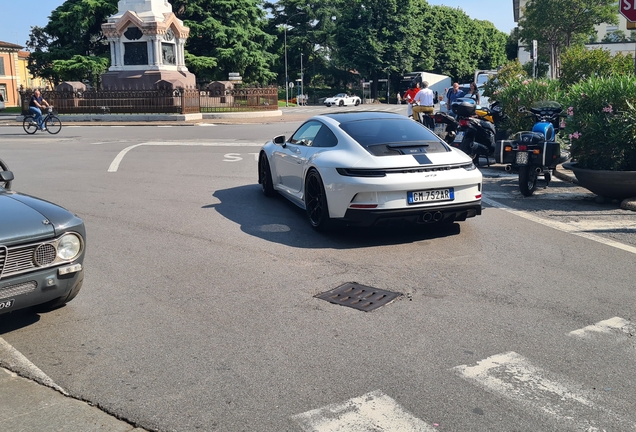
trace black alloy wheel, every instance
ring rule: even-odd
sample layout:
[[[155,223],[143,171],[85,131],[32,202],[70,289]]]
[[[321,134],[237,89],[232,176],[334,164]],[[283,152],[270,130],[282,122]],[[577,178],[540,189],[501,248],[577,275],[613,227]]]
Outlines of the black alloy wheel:
[[[308,173],[305,182],[305,204],[307,217],[312,227],[318,231],[324,231],[329,229],[331,225],[326,195],[322,180],[320,175],[315,169],[311,169]]]
[[[273,186],[271,171],[267,157],[264,153],[261,153],[259,160],[259,182],[261,183],[262,191],[266,197],[272,197],[275,193]]]
[[[55,116],[50,116],[46,119],[45,123],[45,127],[47,131],[51,134],[55,134],[59,133],[62,127],[62,124],[59,118]]]
[[[344,106],[344,101],[342,100],[339,101],[339,105],[340,107]]]
[[[519,188],[522,194],[527,197],[532,196],[536,189],[537,183],[537,179],[538,175],[534,167],[530,165],[526,165],[519,168]]]
[[[358,99],[356,99],[355,106],[359,106],[360,104],[360,100]]]

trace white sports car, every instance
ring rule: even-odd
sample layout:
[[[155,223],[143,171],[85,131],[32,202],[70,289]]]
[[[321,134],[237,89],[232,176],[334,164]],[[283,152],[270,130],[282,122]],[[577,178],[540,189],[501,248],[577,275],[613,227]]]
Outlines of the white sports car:
[[[357,96],[353,95],[349,95],[344,93],[340,93],[333,97],[325,99],[324,104],[328,107],[334,105],[338,106],[353,105],[357,106],[361,103],[361,99]]]
[[[266,143],[259,152],[258,179],[266,196],[272,196],[277,192],[305,210],[310,223],[316,230],[325,230],[337,221],[350,225],[367,226],[407,222],[448,224],[481,214],[482,175],[465,153],[448,145],[426,127],[399,114],[380,112],[354,112],[320,115],[310,118],[288,139],[281,135]]]

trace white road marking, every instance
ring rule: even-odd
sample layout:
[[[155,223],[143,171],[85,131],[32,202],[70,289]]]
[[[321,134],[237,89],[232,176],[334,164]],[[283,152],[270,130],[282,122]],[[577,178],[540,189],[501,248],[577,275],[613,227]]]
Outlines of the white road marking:
[[[634,430],[633,423],[622,420],[605,408],[598,406],[584,394],[571,389],[578,386],[563,383],[563,378],[559,381],[549,376],[548,372],[531,364],[527,359],[514,352],[509,352],[495,355],[480,361],[474,366],[461,365],[454,368],[463,378],[477,383],[493,393],[513,401],[539,410],[551,417],[559,424],[566,425],[562,430],[596,431],[607,430],[598,424],[602,422],[616,422],[626,425],[627,430]]]
[[[585,228],[574,225],[538,217],[520,210],[513,209],[498,202],[483,196],[482,201],[487,204],[531,221],[568,233],[575,235],[609,246],[631,253],[636,254],[636,247],[628,245],[587,232]],[[627,222],[626,225],[621,226],[621,230],[627,227],[630,229],[634,227],[634,222]],[[615,225],[612,229],[616,229]]]
[[[259,147],[263,145],[263,143],[239,142],[220,141],[218,142],[146,142],[133,145],[121,150],[111,163],[108,169],[108,172],[117,172],[120,164],[126,154],[133,149],[140,146],[204,146],[221,147],[225,146],[234,147]]]
[[[65,395],[69,395],[64,389],[59,386],[41,370],[31,362],[23,355],[1,337],[0,338],[0,356],[7,365],[15,369],[21,370],[27,373],[29,378],[33,379],[38,382],[54,389]]]
[[[304,431],[319,432],[367,432],[371,431],[394,432],[436,431],[434,427],[428,425],[406,411],[394,400],[380,391],[376,390],[359,397],[351,399],[341,404],[334,404],[293,416],[293,420],[300,424]]]
[[[610,333],[614,330],[618,330],[631,335],[634,331],[634,327],[629,320],[618,317],[614,317],[606,320],[600,321],[594,325],[590,325],[580,329],[571,332],[568,334],[572,336],[585,337],[592,333]]]
[[[208,123],[201,123],[197,124],[197,126],[208,127],[213,126],[217,126],[216,124]]]

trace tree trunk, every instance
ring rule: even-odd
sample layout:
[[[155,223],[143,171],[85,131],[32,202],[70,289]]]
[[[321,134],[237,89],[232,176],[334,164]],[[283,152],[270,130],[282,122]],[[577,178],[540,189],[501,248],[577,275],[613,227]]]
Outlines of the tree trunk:
[[[372,74],[371,96],[371,98],[377,101],[378,97],[378,72],[374,71]]]

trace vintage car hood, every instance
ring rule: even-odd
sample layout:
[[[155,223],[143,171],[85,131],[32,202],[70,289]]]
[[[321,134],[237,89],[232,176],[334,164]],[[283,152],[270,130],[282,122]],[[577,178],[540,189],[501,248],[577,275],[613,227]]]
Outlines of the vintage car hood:
[[[61,207],[51,203],[26,195],[15,193],[0,193],[0,244],[7,245],[40,240],[55,236],[58,230],[64,231],[70,227],[79,226],[83,224],[79,218]]]

